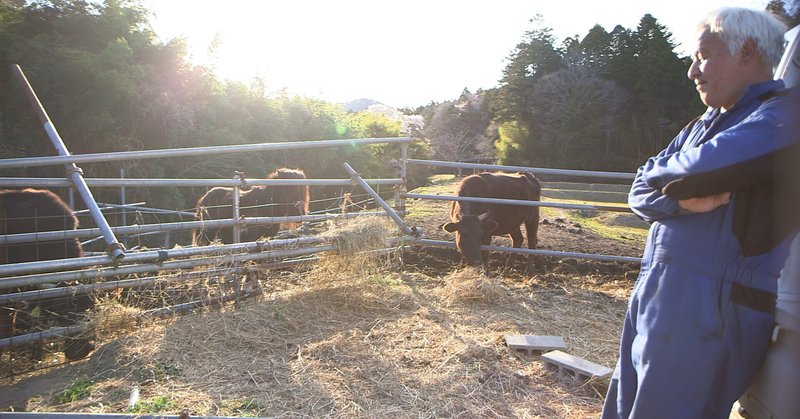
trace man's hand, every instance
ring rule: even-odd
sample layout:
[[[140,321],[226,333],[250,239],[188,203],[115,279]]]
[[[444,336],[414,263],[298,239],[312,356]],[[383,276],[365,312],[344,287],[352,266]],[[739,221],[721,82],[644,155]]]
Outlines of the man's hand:
[[[730,192],[724,192],[719,194],[696,198],[691,198],[678,201],[679,207],[685,210],[695,213],[703,213],[711,211],[718,207],[729,203],[730,197]]]

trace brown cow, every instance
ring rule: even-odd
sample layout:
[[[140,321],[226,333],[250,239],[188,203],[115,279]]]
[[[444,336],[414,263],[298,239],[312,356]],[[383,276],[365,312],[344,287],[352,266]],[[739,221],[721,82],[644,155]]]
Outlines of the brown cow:
[[[247,217],[279,217],[304,215],[308,213],[309,205],[309,190],[307,185],[294,185],[280,186],[266,185],[253,187],[248,190],[240,192],[240,215]],[[196,217],[198,220],[211,219],[228,219],[232,217],[233,188],[221,187],[213,187],[197,201]],[[224,243],[233,243],[233,231],[231,227],[207,229],[193,232],[193,241],[195,245],[205,245],[217,239]],[[263,237],[270,237],[276,235],[279,229],[279,224],[269,224],[267,225],[250,225],[243,229],[240,235],[241,242],[255,241]],[[297,169],[280,168],[268,175],[267,179],[306,179],[304,171]]]
[[[21,190],[0,190],[0,234],[9,234],[77,229],[78,221],[73,215],[71,209],[56,195],[48,190],[28,189]],[[8,245],[0,245],[0,264],[26,262],[77,257],[83,256],[78,238],[41,242]]]
[[[492,236],[510,235],[515,248],[521,247],[523,238],[520,227],[523,222],[526,228],[528,249],[535,249],[538,243],[539,206],[504,205],[454,201],[451,206],[450,221],[443,226],[444,231],[455,232],[455,241],[464,263],[474,266],[483,265],[488,268],[488,251],[482,253],[480,249],[481,245],[490,245]],[[541,195],[541,184],[531,173],[506,174],[496,173],[479,173],[464,178],[458,187],[457,196],[538,201]],[[528,270],[533,271],[533,256],[528,258]]]
[[[0,235],[35,232],[73,230],[78,227],[78,222],[71,210],[58,196],[48,190],[28,189],[21,190],[0,190]],[[66,326],[74,323],[88,310],[94,306],[93,300],[86,293],[72,297],[44,299],[36,302],[19,302],[15,304],[0,307],[0,337],[7,337],[22,333],[28,333],[54,326]],[[49,241],[18,244],[0,245],[0,264],[28,262],[79,257],[83,255],[79,240],[74,238]],[[65,357],[70,360],[82,358],[89,354],[94,348],[94,339],[90,337],[67,338],[64,348]],[[42,347],[36,344],[33,348],[33,356],[39,359],[42,355]]]

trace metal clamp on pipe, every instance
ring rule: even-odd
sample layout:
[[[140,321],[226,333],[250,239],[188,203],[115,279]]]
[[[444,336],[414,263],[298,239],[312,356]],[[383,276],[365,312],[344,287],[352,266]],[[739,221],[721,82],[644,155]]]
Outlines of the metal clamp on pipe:
[[[249,185],[247,183],[244,171],[234,171],[234,180],[238,179],[240,183],[239,187],[240,189],[245,191],[250,189]]]
[[[80,167],[76,166],[65,166],[65,171],[68,178],[69,178],[74,174],[76,173],[82,176],[83,176],[84,172],[83,171]]]
[[[124,258],[124,254],[125,248],[123,244],[119,242],[115,241],[115,242],[108,244],[105,250],[108,255],[112,255],[113,260],[119,260]],[[122,256],[115,256],[120,255]]]
[[[169,253],[168,251],[164,250],[158,250],[157,254],[159,255],[155,261],[158,264],[162,264],[170,258]]]

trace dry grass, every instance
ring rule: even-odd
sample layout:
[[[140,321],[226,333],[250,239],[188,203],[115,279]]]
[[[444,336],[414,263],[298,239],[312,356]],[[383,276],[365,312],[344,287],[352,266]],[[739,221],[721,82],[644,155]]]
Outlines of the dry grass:
[[[482,268],[466,267],[462,269],[454,271],[445,278],[443,287],[437,290],[437,294],[446,302],[450,304],[467,302],[488,303],[499,302],[502,298],[506,298],[510,295],[498,278],[486,275]]]
[[[120,304],[117,299],[107,297],[103,297],[96,301],[94,309],[88,313],[88,322],[97,335],[102,336],[106,339],[115,339],[123,336],[135,331],[143,310],[137,308]]]
[[[547,372],[537,357],[509,351],[504,341],[505,334],[563,335],[571,354],[611,367],[614,362],[619,329],[624,311],[624,296],[615,296],[587,278],[584,283],[556,274],[513,281],[470,269],[456,270],[441,278],[392,269],[395,257],[376,250],[383,248],[394,227],[382,220],[360,219],[355,223],[336,227],[323,236],[340,248],[306,272],[266,275],[261,278],[263,292],[259,299],[164,321],[136,323],[137,313],[109,302],[94,320],[105,339],[116,352],[111,366],[86,364],[87,375],[97,378],[92,399],[65,405],[54,405],[42,398],[28,404],[41,411],[125,412],[130,388],[139,387],[142,402],[167,397],[171,403],[161,414],[175,414],[184,408],[194,415],[297,417],[464,417],[581,418],[597,416],[602,403],[603,383],[581,383]],[[120,338],[115,332],[128,329],[135,324],[136,331]]]

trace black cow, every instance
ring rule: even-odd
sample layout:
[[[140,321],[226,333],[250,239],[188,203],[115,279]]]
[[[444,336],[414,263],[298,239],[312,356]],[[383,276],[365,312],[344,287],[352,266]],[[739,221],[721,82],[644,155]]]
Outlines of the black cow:
[[[279,186],[267,185],[253,187],[249,190],[241,191],[239,200],[241,216],[250,217],[279,217],[307,215],[309,207],[309,189],[307,185],[293,185]],[[198,200],[195,217],[199,220],[232,218],[233,188],[221,187],[214,187]],[[224,243],[233,243],[233,231],[231,227],[207,229],[193,232],[193,241],[195,245],[205,245],[217,239]],[[242,242],[256,241],[262,237],[270,237],[276,235],[279,229],[280,224],[269,224],[267,225],[251,225],[242,229],[240,236]],[[280,168],[268,175],[267,179],[306,179],[304,171],[297,169]]]
[[[0,190],[0,235],[35,232],[73,230],[78,227],[78,222],[71,210],[58,196],[48,190],[28,189],[21,190]],[[92,298],[85,294],[65,298],[44,299],[36,302],[21,302],[0,307],[0,337],[7,337],[22,333],[27,333],[53,326],[66,326],[74,323],[88,310],[95,306]],[[0,264],[28,262],[79,257],[83,255],[79,240],[74,238],[32,243],[0,245]],[[94,349],[94,337],[73,337],[66,340],[64,350],[67,359],[72,360],[83,358]],[[34,346],[33,352],[34,358],[42,358],[42,346]],[[57,284],[63,286],[68,284]]]
[[[535,249],[538,243],[539,206],[503,205],[454,201],[451,207],[450,220],[443,227],[444,231],[455,232],[455,241],[464,263],[474,266],[483,265],[488,268],[488,252],[480,252],[481,245],[490,245],[492,236],[511,235],[515,249],[521,247],[523,240],[520,226],[523,222],[526,226],[528,249]],[[531,173],[506,174],[496,173],[479,173],[464,178],[458,188],[457,197],[473,197],[539,201],[541,194],[541,184]],[[528,258],[528,271],[533,269],[533,256]]]

